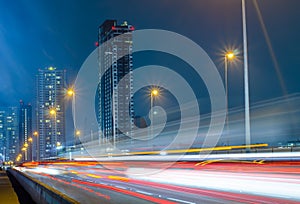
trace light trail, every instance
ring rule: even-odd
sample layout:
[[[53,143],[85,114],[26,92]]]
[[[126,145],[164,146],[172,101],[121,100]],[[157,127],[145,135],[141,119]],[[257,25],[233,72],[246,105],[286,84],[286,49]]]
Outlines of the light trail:
[[[145,155],[127,156],[109,157],[93,158],[87,157],[75,158],[75,161],[91,161],[89,160],[96,161],[94,160],[101,161],[186,161],[219,160],[256,160],[261,161],[259,160],[272,161],[300,161],[300,152],[274,152],[272,153],[246,153],[248,154],[242,153],[223,154],[219,154],[201,155],[202,154],[194,155],[184,155],[179,158],[175,155]]]
[[[74,187],[76,191],[70,192],[63,188],[62,192],[77,196],[82,189],[86,193],[106,199],[112,202],[116,197],[114,193],[128,196],[135,199],[141,199],[153,203],[197,203],[201,202],[206,203],[273,203],[300,203],[300,192],[300,162],[278,162],[248,161],[226,161],[214,160],[201,163],[197,162],[170,162],[169,168],[161,169],[162,165],[169,162],[139,162],[135,161],[111,162],[86,162],[86,166],[83,165],[85,162],[67,162],[58,161],[31,165],[28,164],[17,168],[22,172],[54,187],[60,189],[58,184]],[[49,174],[49,169],[54,170],[58,170],[61,174]],[[101,165],[106,163],[110,164],[107,169]],[[35,167],[45,172],[34,171]],[[118,203],[123,203],[121,199]],[[76,188],[80,189],[78,193]]]
[[[206,169],[197,171],[189,170],[179,170],[169,169],[162,171],[158,171],[154,174],[152,174],[153,170],[149,170],[151,174],[147,174],[147,170],[143,169],[144,175],[136,176],[130,176],[131,178],[161,184],[165,184],[175,186],[180,186],[192,188],[222,191],[267,197],[266,200],[269,198],[281,199],[285,198],[292,201],[288,203],[298,203],[300,200],[300,174],[287,176],[280,174],[275,174],[269,171],[268,173],[250,173],[234,172],[218,170],[208,170]],[[128,175],[137,175],[140,169],[128,169]]]
[[[136,155],[164,155],[168,154],[185,153],[198,153],[202,152],[219,151],[227,151],[235,149],[242,149],[253,148],[268,147],[268,144],[264,143],[265,144],[255,144],[247,145],[227,146],[218,147],[204,148],[184,149],[173,150],[153,151],[146,151],[134,152],[130,152],[119,154],[108,154],[98,155],[98,158],[80,157],[74,157],[74,160],[80,161],[80,160],[84,161],[93,160],[91,161],[97,160],[101,161],[100,157],[115,157],[127,155],[127,156]]]

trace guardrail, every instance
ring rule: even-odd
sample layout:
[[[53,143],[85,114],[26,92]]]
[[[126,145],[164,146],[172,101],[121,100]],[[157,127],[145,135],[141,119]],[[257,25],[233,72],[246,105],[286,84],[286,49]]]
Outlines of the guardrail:
[[[57,190],[35,179],[28,176],[21,172],[14,169],[10,169],[6,171],[16,179],[31,196],[34,201],[39,204],[79,204],[79,202],[63,194]]]

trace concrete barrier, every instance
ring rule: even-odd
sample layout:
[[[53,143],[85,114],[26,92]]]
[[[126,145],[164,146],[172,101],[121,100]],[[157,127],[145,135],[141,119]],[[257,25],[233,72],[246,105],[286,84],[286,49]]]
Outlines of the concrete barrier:
[[[28,176],[21,172],[14,169],[12,169],[8,170],[9,175],[10,173],[16,179],[31,196],[34,201],[39,204],[79,204],[79,202],[63,194],[57,190],[35,179]]]

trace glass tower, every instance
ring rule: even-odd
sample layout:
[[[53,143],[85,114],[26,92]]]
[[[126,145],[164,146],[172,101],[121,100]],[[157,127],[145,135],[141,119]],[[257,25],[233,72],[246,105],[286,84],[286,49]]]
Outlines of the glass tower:
[[[38,143],[38,160],[41,160],[57,156],[59,147],[65,146],[66,142],[65,129],[65,106],[64,102],[65,90],[65,77],[66,73],[65,70],[58,70],[54,67],[50,67],[45,69],[39,69],[37,77],[37,117]]]
[[[18,122],[18,108],[16,107],[1,107],[0,110],[0,146],[2,158],[5,161],[13,161],[17,158],[16,157],[20,150],[19,148],[19,144],[18,129],[19,129]]]
[[[107,20],[99,27],[98,38],[98,45],[100,45],[98,52],[98,58],[100,73],[98,91],[98,119],[101,142],[105,143],[109,142],[115,146],[118,142],[127,138],[132,134],[134,112],[133,107],[133,87],[132,68],[133,70],[132,55],[132,32],[135,28],[133,26],[129,25],[125,22],[119,26],[116,20]],[[124,116],[129,116],[129,120]],[[123,83],[119,83],[121,79]]]
[[[27,151],[27,158],[24,158],[29,161],[30,161],[33,159],[32,150],[32,139],[31,141],[28,139],[32,137],[32,106],[29,104],[26,105],[21,99],[20,103],[19,116],[19,149],[23,149],[22,148],[24,144],[29,144],[29,147]]]

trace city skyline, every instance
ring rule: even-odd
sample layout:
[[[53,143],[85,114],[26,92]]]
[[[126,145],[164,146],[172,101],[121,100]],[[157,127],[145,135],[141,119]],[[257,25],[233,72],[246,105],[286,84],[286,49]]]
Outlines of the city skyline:
[[[229,92],[228,101],[229,108],[240,107],[244,104],[243,91],[242,48],[240,13],[239,8],[240,4],[230,0],[225,3],[217,3],[213,0],[209,3],[187,1],[186,5],[194,5],[204,12],[199,14],[193,9],[186,16],[182,16],[179,22],[174,21],[177,17],[172,15],[172,21],[168,21],[168,17],[160,18],[166,20],[159,23],[153,19],[145,16],[141,19],[137,19],[132,15],[122,10],[114,18],[121,22],[128,19],[128,24],[135,24],[135,29],[156,28],[174,31],[189,37],[201,46],[213,61],[223,79],[224,73],[224,53],[225,49],[236,51],[237,59],[234,63],[228,62],[228,88]],[[286,15],[281,17],[281,21],[275,21],[279,24],[271,26],[267,21],[271,16],[280,17],[275,12],[285,12],[284,8],[294,11],[290,5],[298,5],[294,2],[283,5],[281,0],[276,0],[274,4],[286,6],[279,10],[268,10],[268,2],[247,1],[247,15],[254,18],[248,18],[249,50],[250,104],[265,100],[279,97],[285,94],[291,94],[300,92],[300,87],[297,81],[297,73],[299,72],[296,68],[299,64],[299,57],[291,55],[278,55],[284,48],[296,50],[288,53],[296,53],[298,46],[291,48],[283,42],[293,39],[288,38],[277,40],[272,39],[275,34],[272,30],[283,32],[280,23],[292,21],[289,17],[297,13],[290,12]],[[61,32],[55,29],[67,24],[68,20],[53,25],[53,19],[47,19],[45,25],[38,25],[33,29],[42,29],[47,34],[42,36],[51,41],[53,36],[60,40],[60,44],[53,42],[51,46],[38,42],[36,46],[42,46],[41,52],[44,56],[29,63],[24,63],[18,71],[12,72],[16,67],[8,71],[1,65],[3,81],[7,82],[6,78],[11,78],[11,88],[6,88],[7,92],[1,92],[0,99],[0,106],[13,106],[21,97],[34,104],[35,96],[31,94],[36,87],[31,79],[41,67],[49,67],[53,66],[68,70],[70,76],[66,78],[66,88],[73,84],[77,72],[86,56],[99,45],[97,36],[92,37],[91,33],[96,33],[97,27],[108,17],[93,12],[97,8],[110,7],[112,3],[104,2],[100,5],[93,1],[89,3],[96,8],[87,6],[82,8],[85,12],[90,11],[91,16],[98,16],[90,21],[81,20],[88,24],[81,27],[87,34],[86,40],[71,40],[74,44],[69,45],[68,40],[85,36],[82,32],[65,37],[64,32],[70,32],[69,28],[65,27]],[[153,54],[142,56],[135,52],[136,60],[133,69],[153,63],[167,65],[184,76],[180,71],[185,65],[169,56]],[[203,109],[205,114],[210,111],[207,98],[207,94],[198,78],[194,78],[187,75],[198,99],[204,101]],[[223,30],[224,34],[213,33],[210,37],[205,29],[222,29],[221,21],[226,23],[232,22],[232,30]],[[21,15],[28,16],[24,20],[30,23],[37,23],[30,15],[42,15],[44,14],[22,12],[15,16],[7,15],[17,21]],[[168,5],[171,13],[181,4],[177,2],[171,5],[169,1],[164,1],[160,4],[156,5],[158,10],[163,9]],[[0,22],[0,40],[8,39],[8,28],[7,24]],[[38,8],[47,5],[44,9],[48,12],[52,12],[53,7],[57,2],[44,4],[35,2],[34,7]],[[70,139],[74,131],[70,115],[67,119],[67,134]],[[139,103],[137,107],[138,116],[145,117],[149,110]],[[71,46],[75,45],[86,48],[84,52],[77,50],[77,57],[71,56],[72,51]],[[130,10],[142,6],[139,3],[129,4],[119,3]],[[193,34],[184,22],[193,22]],[[207,6],[217,13],[213,15],[204,11]],[[205,20],[191,21],[198,15],[203,16]],[[27,79],[22,88],[14,88],[20,86],[17,82]],[[77,3],[69,12],[74,12],[81,3]],[[289,62],[295,65],[285,65],[284,58],[289,58]],[[170,95],[165,91],[165,98],[172,100]],[[24,68],[32,63],[36,65],[28,69]],[[3,46],[13,52],[14,48]],[[67,5],[61,4],[58,11]],[[225,19],[221,19],[220,16],[227,14]],[[298,26],[288,28],[297,30]],[[222,12],[218,6],[224,6]],[[224,11],[233,11],[229,15]],[[206,16],[210,19],[209,23],[207,24]],[[15,60],[16,64],[23,56]],[[259,32],[253,33],[254,27]],[[9,44],[10,40],[6,40],[5,45]],[[9,57],[2,61],[9,62]],[[147,25],[142,22],[149,22],[153,22]],[[144,99],[146,105],[150,101]],[[1,48],[3,53],[8,50]],[[57,53],[63,53],[63,58]],[[16,33],[10,37],[17,37]],[[13,74],[14,78],[6,74]],[[55,48],[62,45],[61,49]],[[21,72],[26,72],[18,77]],[[215,39],[224,38],[220,41]],[[265,86],[266,77],[268,82]],[[154,5],[145,4],[150,7]],[[10,82],[4,85],[9,86]],[[259,7],[255,7],[257,2]],[[202,31],[201,27],[206,27]],[[177,108],[176,103],[173,108]],[[74,64],[69,66],[67,63]],[[174,26],[180,24],[182,26]]]
[[[183,4],[178,1],[163,1],[158,3],[136,2],[128,2],[90,1],[88,5],[79,2],[68,9],[68,0],[63,3],[55,2],[42,2],[32,1],[26,4],[21,2],[17,8],[9,3],[2,3],[6,11],[1,10],[0,33],[0,40],[3,45],[1,49],[3,63],[0,68],[2,73],[0,102],[1,106],[17,104],[21,98],[34,104],[34,76],[39,68],[47,67],[52,65],[66,69],[70,72],[67,83],[72,84],[77,72],[84,60],[95,47],[97,39],[95,32],[98,26],[113,13],[116,20],[126,20],[130,23],[134,23],[136,29],[156,28],[174,31],[187,36],[203,47],[213,60],[222,76],[224,72],[224,65],[222,53],[228,46],[240,49],[242,44],[240,2],[229,0],[221,3],[213,0],[209,2],[199,1],[188,1]],[[295,93],[300,91],[300,86],[297,82],[299,59],[296,54],[300,46],[288,46],[292,43],[298,43],[297,38],[300,29],[296,21],[298,1],[292,0],[288,2],[281,0],[273,1],[257,1],[269,36],[265,36],[256,10],[252,1],[247,1],[248,31],[249,47],[250,103],[281,96],[284,92],[279,81],[266,39],[269,38],[285,84],[287,93]],[[243,64],[241,60],[234,65],[229,65],[229,107],[239,106],[243,104],[243,81],[242,68]],[[26,37],[26,41],[21,41],[19,29],[24,28],[25,25],[42,37],[37,38],[27,29],[23,29],[22,37]],[[157,16],[150,16],[142,12],[144,6],[148,10],[157,10]],[[77,12],[90,14],[77,17],[73,14]],[[57,21],[60,16],[66,16],[62,22]],[[111,7],[116,2],[120,3],[118,7]],[[57,15],[52,14],[54,10],[57,6]],[[160,11],[166,11],[170,15],[165,15]],[[264,85],[266,77],[268,81],[268,86]],[[73,31],[80,26],[80,32]],[[135,11],[139,14],[139,18],[134,15]],[[184,12],[188,8],[190,9],[188,13]],[[290,26],[294,21],[296,26]],[[242,58],[241,52],[237,57]],[[273,19],[276,23],[270,23]],[[21,84],[25,84],[21,90]],[[28,4],[32,6],[29,10]],[[210,12],[205,11],[209,8]]]
[[[161,203],[167,204],[182,203],[192,204],[203,203],[300,203],[300,55],[300,26],[299,19],[300,0],[88,0],[26,0],[10,1],[0,0],[0,190],[0,201],[6,203]]]

